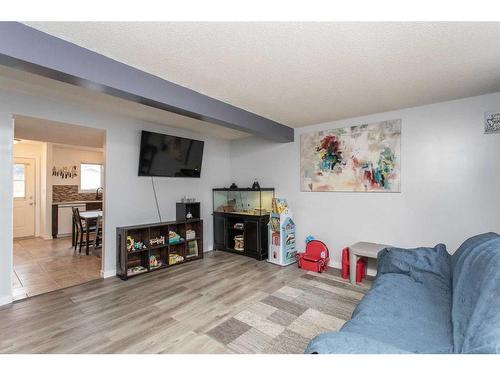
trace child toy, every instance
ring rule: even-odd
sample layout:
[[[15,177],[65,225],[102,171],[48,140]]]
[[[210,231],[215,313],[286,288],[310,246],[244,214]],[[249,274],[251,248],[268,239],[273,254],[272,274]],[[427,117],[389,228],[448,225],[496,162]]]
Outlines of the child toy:
[[[296,261],[296,252],[295,225],[293,220],[291,211],[288,206],[286,199],[278,198],[273,198],[272,203],[273,210],[270,215],[269,228],[269,237],[271,240],[269,244],[268,257],[267,261],[282,266],[286,266]]]
[[[152,245],[164,245],[165,243],[165,237],[164,235],[160,235],[160,237],[153,238],[149,240],[149,244]]]
[[[344,279],[349,279],[350,268],[349,263],[349,248],[347,247],[342,250],[342,262],[341,277]],[[364,259],[358,259],[356,266],[356,281],[357,283],[361,282],[366,275],[366,263]]]
[[[310,235],[306,237],[305,242],[306,244],[311,241],[315,239],[314,236]]]
[[[173,253],[170,253],[169,256],[169,265],[171,265],[179,263],[184,261],[184,257],[181,256],[181,255]]]
[[[174,244],[181,243],[183,240],[177,233],[173,231],[169,231],[169,244]]]
[[[356,264],[356,283],[361,283],[366,275],[366,261],[363,259],[359,259]]]
[[[349,277],[349,248],[347,247],[342,250],[341,275],[341,277],[344,279],[348,279]]]
[[[134,240],[131,236],[127,236],[127,243],[126,248],[127,246],[127,251],[130,252],[134,249]]]
[[[156,267],[158,267],[158,259],[157,261],[156,256],[152,255],[149,258],[149,264],[151,268]]]
[[[127,273],[128,276],[130,276],[141,273],[146,272],[147,272],[147,269],[145,267],[139,266],[134,266],[136,267],[128,268]]]
[[[144,245],[144,243],[143,242],[134,242],[134,243],[132,251],[135,251],[139,250],[148,248]]]
[[[318,240],[312,240],[307,243],[306,247],[305,252],[297,254],[298,267],[310,271],[321,273],[327,270],[329,261],[329,252],[327,246],[322,242]]]

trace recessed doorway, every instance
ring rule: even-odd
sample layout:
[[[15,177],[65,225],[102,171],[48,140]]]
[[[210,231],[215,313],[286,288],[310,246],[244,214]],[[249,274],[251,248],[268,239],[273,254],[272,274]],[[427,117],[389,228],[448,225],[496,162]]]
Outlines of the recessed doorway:
[[[13,235],[13,300],[22,299],[95,280],[101,278],[103,251],[103,223],[105,163],[105,134],[102,130],[22,116],[15,116],[14,127],[15,131],[13,169],[13,218],[14,222]]]

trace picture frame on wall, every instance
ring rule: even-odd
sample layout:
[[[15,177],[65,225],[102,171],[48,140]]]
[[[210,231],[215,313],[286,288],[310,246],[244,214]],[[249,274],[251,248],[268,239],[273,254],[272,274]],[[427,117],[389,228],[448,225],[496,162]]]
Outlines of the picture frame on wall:
[[[495,111],[485,112],[484,117],[484,124],[485,134],[487,134],[500,133],[500,109],[499,111]]]
[[[306,192],[372,192],[395,193],[401,192],[401,119],[390,120],[307,133],[301,135],[300,154],[300,173],[301,191]]]

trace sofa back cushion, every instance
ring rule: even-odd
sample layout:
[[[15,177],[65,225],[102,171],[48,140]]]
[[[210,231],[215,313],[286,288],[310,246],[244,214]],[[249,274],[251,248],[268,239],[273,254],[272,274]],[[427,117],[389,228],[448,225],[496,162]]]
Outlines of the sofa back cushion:
[[[500,235],[493,233],[486,233],[472,237],[465,241],[453,255],[451,260],[453,293],[452,302],[452,317],[454,349],[455,353],[500,353]]]
[[[387,248],[378,253],[378,262],[377,275],[389,273],[405,274],[417,282],[424,284],[433,288],[441,288],[447,292],[451,291],[451,277],[450,256],[444,244],[439,244],[432,248],[423,247],[411,249],[393,248]]]

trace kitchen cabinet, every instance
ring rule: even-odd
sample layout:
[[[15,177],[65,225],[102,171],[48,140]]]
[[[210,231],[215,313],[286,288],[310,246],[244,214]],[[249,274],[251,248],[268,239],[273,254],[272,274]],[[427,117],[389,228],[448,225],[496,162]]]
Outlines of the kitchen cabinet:
[[[85,212],[86,208],[85,204],[78,205],[58,205],[58,224],[57,235],[60,237],[71,235],[72,231],[72,217],[73,213],[72,211],[73,207],[78,208],[80,212]]]
[[[72,202],[54,203],[52,206],[52,238],[62,237],[66,236],[71,235],[73,223],[72,218],[73,213],[72,210],[73,207],[77,207],[80,212],[95,210],[102,210],[102,201],[80,201],[76,202]]]

